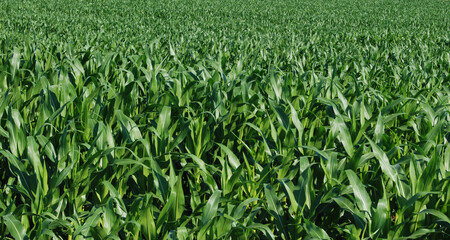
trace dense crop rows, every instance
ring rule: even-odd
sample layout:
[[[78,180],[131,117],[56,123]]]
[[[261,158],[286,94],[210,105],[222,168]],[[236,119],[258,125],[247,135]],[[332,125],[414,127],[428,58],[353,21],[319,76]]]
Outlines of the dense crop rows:
[[[446,0],[404,1],[399,0],[363,1],[290,0],[268,1],[196,0],[192,1],[70,0],[1,0],[0,5],[0,239],[202,239],[414,239],[418,238],[443,239],[450,237],[450,144],[450,2]]]

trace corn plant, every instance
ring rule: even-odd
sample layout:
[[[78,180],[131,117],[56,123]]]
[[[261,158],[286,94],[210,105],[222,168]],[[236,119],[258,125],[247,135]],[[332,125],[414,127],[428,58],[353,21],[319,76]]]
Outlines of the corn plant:
[[[0,4],[0,237],[4,239],[342,239],[445,239],[450,238],[450,38],[450,5],[447,0],[404,1],[400,0],[360,1],[351,0],[209,1],[48,0],[3,0]]]

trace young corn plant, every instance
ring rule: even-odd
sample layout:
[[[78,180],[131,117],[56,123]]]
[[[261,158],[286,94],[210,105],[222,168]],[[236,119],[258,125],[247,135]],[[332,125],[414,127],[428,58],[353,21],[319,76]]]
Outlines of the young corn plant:
[[[4,0],[0,5],[0,224],[0,239],[148,239],[448,239],[450,232],[449,206],[450,198],[450,84],[449,5],[445,0],[421,1],[292,1],[188,1],[66,1]]]

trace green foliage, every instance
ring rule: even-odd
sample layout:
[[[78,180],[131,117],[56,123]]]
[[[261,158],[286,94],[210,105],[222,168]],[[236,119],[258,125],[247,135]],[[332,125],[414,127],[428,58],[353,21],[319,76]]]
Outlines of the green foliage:
[[[450,196],[450,5],[447,0],[403,1],[308,0],[254,1],[210,0],[206,1],[54,0],[2,0],[0,7],[0,239],[424,239],[448,239],[450,234],[449,206]]]

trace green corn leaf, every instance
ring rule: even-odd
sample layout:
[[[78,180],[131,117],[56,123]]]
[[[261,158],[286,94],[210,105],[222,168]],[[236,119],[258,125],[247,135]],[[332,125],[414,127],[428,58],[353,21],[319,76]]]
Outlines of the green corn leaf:
[[[424,237],[425,236],[430,234],[431,233],[435,233],[436,231],[437,230],[429,229],[425,229],[423,228],[416,231],[412,234],[406,237],[401,237],[397,239],[402,240],[419,239],[423,239]]]
[[[347,170],[345,171],[349,180],[355,196],[356,202],[360,210],[365,211],[365,212],[370,214],[371,212],[371,206],[372,202],[364,186],[360,180],[355,173],[351,170]]]
[[[268,226],[261,224],[257,223],[253,223],[253,224],[247,227],[247,228],[251,229],[255,229],[261,231],[267,239],[275,239],[275,236],[272,231]]]
[[[308,235],[314,239],[319,239],[323,240],[330,239],[329,235],[321,228],[317,226],[313,223],[305,219],[304,227],[308,234]]]
[[[279,181],[281,184],[285,192],[286,192],[293,209],[296,214],[298,208],[298,204],[297,199],[295,196],[294,192],[298,192],[299,190],[298,188],[294,187],[294,186],[291,181],[290,181],[287,179],[280,179]]]
[[[158,217],[156,224],[156,228],[158,232],[159,232],[161,228],[169,219],[170,212],[173,212],[173,208],[175,207],[176,198],[175,194],[171,194],[169,198],[167,202],[168,203],[165,203]]]
[[[429,214],[433,215],[438,218],[442,221],[446,222],[446,223],[450,224],[450,218],[443,213],[437,210],[433,209],[425,209],[418,213],[421,214]]]
[[[164,106],[161,111],[158,124],[157,131],[159,136],[166,136],[168,132],[169,125],[171,120],[171,108],[167,106]]]
[[[371,235],[374,239],[381,235],[381,233],[386,223],[389,220],[388,203],[385,195],[383,198],[378,201],[377,207],[374,211],[372,221],[372,230]]]
[[[24,227],[21,222],[16,219],[12,214],[8,214],[3,216],[6,226],[9,232],[14,238],[16,240],[21,240],[28,239],[27,234],[26,236],[26,231]]]
[[[238,168],[240,166],[240,162],[237,157],[229,148],[222,144],[218,143],[216,144],[219,145],[221,149],[225,152],[228,157],[229,162],[233,168],[234,169]]]
[[[284,212],[283,209],[275,192],[269,184],[264,184],[264,192],[266,197],[269,213],[274,217],[278,227],[284,236],[287,238],[288,236],[286,229],[287,227],[285,220]]]
[[[150,161],[150,165],[152,170],[154,183],[156,188],[157,188],[158,192],[163,200],[164,201],[168,201],[165,199],[167,199],[169,192],[169,184],[167,180],[167,176],[163,173],[157,161],[153,158],[151,158]]]
[[[206,169],[206,165],[204,161],[198,157],[192,154],[188,153],[189,154],[185,154],[189,157],[199,166],[200,170],[201,170],[206,173],[209,172]]]
[[[276,103],[270,102],[269,101],[270,105],[276,114],[278,120],[281,124],[281,125],[286,132],[289,128],[289,118],[287,114],[286,114],[284,110],[281,106],[282,105],[277,105]]]
[[[151,208],[151,206],[147,206],[143,212],[140,216],[140,222],[143,234],[146,238],[146,239],[151,240],[157,239],[157,235],[156,226],[154,220],[153,214]]]
[[[367,138],[372,148],[374,154],[376,158],[379,162],[383,172],[384,173],[391,179],[394,181],[397,181],[397,177],[398,175],[397,173],[390,163],[388,158],[385,152],[372,141],[368,138]]]
[[[234,187],[239,180],[239,179],[241,176],[243,169],[244,165],[240,165],[233,173],[226,183],[225,187],[224,188],[224,195],[228,195],[227,194],[232,192]]]
[[[290,107],[291,113],[291,118],[294,125],[298,132],[298,143],[301,147],[302,144],[302,141],[304,129],[303,126],[298,117],[297,111],[296,110],[290,102],[288,102]]]
[[[234,209],[233,218],[237,220],[243,217],[245,213],[246,206],[253,202],[255,202],[259,200],[259,198],[250,198],[248,199],[247,199],[242,202]]]
[[[332,128],[333,126],[333,131],[338,133],[339,139],[343,145],[345,150],[350,157],[353,157],[354,151],[353,144],[351,138],[351,136],[342,116],[338,116],[334,119],[333,123]]]
[[[201,225],[204,226],[207,224],[216,216],[218,208],[220,201],[221,196],[221,192],[220,190],[216,190],[211,196],[207,202],[204,208],[203,214],[201,220]]]
[[[121,125],[122,125],[123,129],[128,136],[125,136],[127,140],[129,138],[131,142],[132,142],[138,139],[141,139],[142,137],[141,133],[135,122],[130,118],[125,115],[121,110],[116,110],[115,113],[116,116]]]
[[[360,215],[361,215],[359,211],[357,210],[352,202],[346,198],[342,197],[336,197],[332,198],[341,208],[348,211],[353,214]]]
[[[82,226],[78,226],[73,234],[74,239],[81,234],[84,234],[89,231],[90,228],[93,227],[98,224],[99,220],[101,216],[102,208],[99,208],[92,210],[85,222]]]

